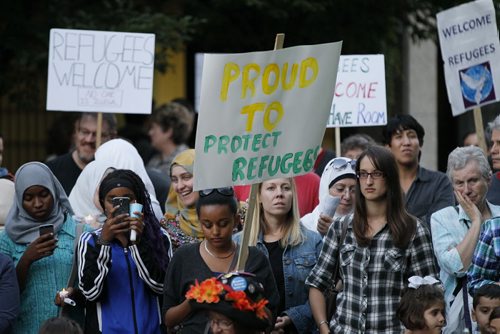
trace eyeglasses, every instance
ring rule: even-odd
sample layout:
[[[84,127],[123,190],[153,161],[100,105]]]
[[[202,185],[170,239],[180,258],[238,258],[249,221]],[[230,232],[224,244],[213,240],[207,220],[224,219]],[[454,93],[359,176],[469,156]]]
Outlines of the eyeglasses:
[[[233,324],[233,322],[229,320],[221,319],[211,319],[210,321],[210,325],[212,328],[215,324],[216,325],[221,329],[224,330],[228,330],[232,328]]]
[[[336,158],[331,161],[330,166],[332,166],[335,170],[340,171],[344,170],[348,167],[346,166],[351,166],[351,170],[355,170],[356,164],[356,160],[344,158],[340,157],[341,158]]]
[[[216,188],[200,190],[199,193],[201,197],[204,197],[209,195],[213,193],[214,192],[216,192],[222,195],[227,196],[234,196],[234,191],[232,187],[224,187],[222,188]]]
[[[90,136],[93,138],[97,136],[97,132],[88,130],[88,129],[83,128],[79,128],[78,130],[78,134],[83,137],[87,137]],[[110,134],[106,132],[102,132],[101,134],[101,138],[106,138],[110,136]]]
[[[358,178],[363,179],[367,179],[370,175],[372,178],[373,179],[380,179],[384,177],[385,176],[384,172],[378,171],[374,171],[370,173],[365,171],[362,171],[357,174]]]

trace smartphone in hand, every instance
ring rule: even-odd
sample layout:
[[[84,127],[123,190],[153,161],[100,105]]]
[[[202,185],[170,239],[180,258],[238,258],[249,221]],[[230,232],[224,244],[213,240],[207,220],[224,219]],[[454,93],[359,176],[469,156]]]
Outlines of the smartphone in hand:
[[[129,214],[130,206],[130,198],[128,197],[115,197],[112,199],[112,203],[113,207],[117,207],[118,205],[118,208],[114,211],[113,216],[114,217],[118,215],[126,213],[127,214]]]
[[[45,225],[41,225],[39,228],[39,234],[40,236],[51,233],[54,234],[54,226],[51,224],[47,224]]]

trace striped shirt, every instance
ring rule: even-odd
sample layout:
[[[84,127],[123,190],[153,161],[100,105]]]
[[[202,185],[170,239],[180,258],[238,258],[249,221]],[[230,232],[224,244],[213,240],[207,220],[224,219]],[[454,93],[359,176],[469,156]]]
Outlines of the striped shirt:
[[[417,221],[416,232],[405,249],[398,248],[394,245],[388,225],[384,226],[372,239],[368,247],[362,247],[357,244],[352,228],[352,214],[336,221],[329,230],[325,238],[319,260],[307,279],[306,284],[317,288],[321,291],[325,291],[332,283],[332,274],[340,251],[340,273],[343,280],[343,290],[337,296],[337,310],[330,322],[330,328],[333,333],[402,333],[404,327],[396,316],[396,311],[399,304],[401,292],[406,285],[408,278],[414,275],[423,276],[429,275],[437,277],[437,272],[434,259],[430,233],[426,227]],[[341,233],[341,227],[344,222],[349,223],[344,244],[339,247],[339,237]]]

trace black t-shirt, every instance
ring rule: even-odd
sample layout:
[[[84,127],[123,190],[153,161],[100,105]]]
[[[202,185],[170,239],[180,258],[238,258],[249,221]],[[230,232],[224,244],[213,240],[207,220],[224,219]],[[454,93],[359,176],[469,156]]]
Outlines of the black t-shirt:
[[[77,180],[82,171],[72,158],[72,152],[69,152],[54,159],[46,162],[46,164],[59,181],[63,187],[67,195],[69,195]]]
[[[279,240],[274,242],[263,242],[268,251],[269,255],[269,259],[278,290],[280,301],[278,309],[278,315],[285,311],[285,283],[283,267],[283,254],[284,250],[281,246]]]

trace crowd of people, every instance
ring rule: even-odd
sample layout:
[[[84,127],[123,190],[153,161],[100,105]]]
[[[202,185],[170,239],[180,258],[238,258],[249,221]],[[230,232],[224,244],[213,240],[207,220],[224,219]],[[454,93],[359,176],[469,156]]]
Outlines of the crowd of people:
[[[474,144],[458,147],[449,153],[446,173],[427,169],[420,165],[425,130],[411,115],[398,115],[388,120],[381,145],[366,135],[356,134],[344,139],[338,158],[331,150],[321,149],[312,172],[297,177],[268,179],[256,185],[255,207],[248,211],[249,185],[193,191],[196,152],[188,140],[194,127],[194,114],[179,102],[157,107],[148,123],[153,153],[141,150],[143,146],[118,137],[114,115],[105,115],[102,130],[103,144],[96,148],[97,121],[95,114],[83,113],[74,122],[74,147],[67,153],[43,163],[33,161],[20,166],[14,175],[0,168],[0,180],[9,185],[0,202],[0,222],[5,223],[0,235],[0,333],[28,334],[35,333],[237,333],[324,333],[500,333],[500,115],[490,124],[491,146],[487,154]],[[239,264],[242,243],[247,245],[245,263]],[[243,224],[251,224],[245,236],[242,228]]]

